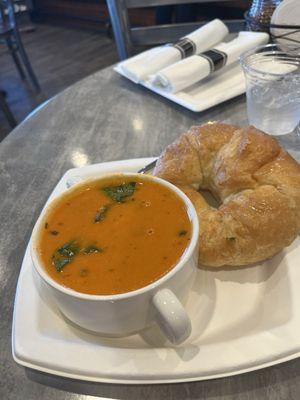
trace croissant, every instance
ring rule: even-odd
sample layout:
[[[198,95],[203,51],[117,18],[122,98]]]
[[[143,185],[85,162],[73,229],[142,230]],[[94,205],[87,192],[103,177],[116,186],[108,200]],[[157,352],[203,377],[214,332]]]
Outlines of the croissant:
[[[295,239],[300,227],[300,165],[279,145],[276,140],[251,126],[243,129],[236,126],[219,123],[210,123],[205,125],[193,127],[165,149],[159,158],[154,171],[154,175],[161,177],[180,187],[192,201],[198,214],[200,226],[199,247],[199,264],[212,267],[248,265],[271,257],[290,244]],[[209,191],[217,201],[219,206],[214,207],[207,202],[203,193]]]

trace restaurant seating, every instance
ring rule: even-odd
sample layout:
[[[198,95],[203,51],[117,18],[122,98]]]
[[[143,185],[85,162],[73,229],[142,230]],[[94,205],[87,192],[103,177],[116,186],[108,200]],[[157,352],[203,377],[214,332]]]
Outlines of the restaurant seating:
[[[14,5],[12,0],[0,0],[0,42],[6,43],[7,48],[11,55],[17,69],[20,75],[21,79],[25,79],[26,75],[24,71],[24,68],[36,92],[40,92],[40,86],[25,50],[21,39],[14,11]]]
[[[135,46],[143,46],[167,43],[172,42],[198,28],[206,22],[186,22],[182,23],[158,25],[143,27],[132,27],[129,20],[128,10],[135,8],[156,7],[168,5],[173,5],[197,3],[207,3],[207,0],[151,0],[147,1],[141,0],[107,0],[107,4],[115,38],[118,54],[121,61],[133,55]],[[239,20],[226,21],[231,32],[240,31],[243,27],[243,22]],[[220,0],[224,2],[229,0]]]

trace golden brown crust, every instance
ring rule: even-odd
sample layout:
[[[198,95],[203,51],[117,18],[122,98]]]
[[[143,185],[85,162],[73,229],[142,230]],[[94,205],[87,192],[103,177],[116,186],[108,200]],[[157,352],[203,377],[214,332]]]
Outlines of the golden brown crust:
[[[200,225],[199,264],[216,267],[227,265],[232,266],[251,264],[269,258],[280,251],[294,240],[300,228],[300,166],[291,156],[280,147],[276,140],[252,127],[241,129],[235,126],[217,123],[192,128],[164,151],[158,161],[154,174],[170,181],[181,187],[193,203],[198,214]],[[218,209],[209,206],[201,194],[194,189],[194,185],[198,185],[200,189],[207,189],[222,203]]]

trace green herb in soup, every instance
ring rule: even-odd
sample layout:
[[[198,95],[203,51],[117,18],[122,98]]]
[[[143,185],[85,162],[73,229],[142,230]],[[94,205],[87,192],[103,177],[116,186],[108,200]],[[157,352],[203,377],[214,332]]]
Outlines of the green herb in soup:
[[[80,251],[80,248],[78,244],[75,240],[74,240],[65,244],[56,251],[63,256],[70,258],[71,258],[75,255]]]
[[[57,272],[61,272],[64,267],[71,262],[71,259],[70,259],[63,257],[57,257],[53,258],[53,261],[52,261],[55,267]]]
[[[102,249],[95,246],[88,246],[84,248],[83,247],[82,252],[85,254],[98,253],[103,251]]]
[[[135,190],[136,186],[136,182],[127,182],[129,183],[124,183],[120,185],[106,187],[102,188],[102,191],[109,197],[113,200],[119,203],[124,201],[126,197],[132,196]]]
[[[143,287],[157,280],[173,268],[183,255],[190,242],[192,228],[185,204],[177,194],[149,178],[134,178],[121,175],[89,182],[66,192],[47,214],[45,219],[48,230],[43,223],[38,244],[38,251],[47,272],[58,283],[79,292],[104,295],[124,293]],[[50,235],[50,228],[59,231],[59,235]]]
[[[103,220],[106,216],[108,211],[111,206],[111,204],[107,204],[107,205],[102,206],[97,212],[94,219],[94,222],[97,223]]]
[[[58,272],[61,272],[64,267],[71,262],[73,258],[79,251],[79,247],[76,241],[70,241],[57,249],[52,256],[52,262]]]
[[[81,248],[77,241],[73,240],[65,244],[57,249],[52,256],[52,262],[58,272],[61,272],[65,266],[73,261],[74,257],[80,253],[87,254],[98,253],[103,251],[102,249],[96,246],[92,245],[85,247]]]

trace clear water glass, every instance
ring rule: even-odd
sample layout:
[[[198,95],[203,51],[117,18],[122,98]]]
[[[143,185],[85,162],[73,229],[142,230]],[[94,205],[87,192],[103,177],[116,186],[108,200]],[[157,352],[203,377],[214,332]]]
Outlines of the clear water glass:
[[[244,53],[240,59],[246,80],[247,111],[249,123],[259,129],[271,135],[285,135],[293,132],[300,133],[300,46],[281,46],[277,44],[264,45]]]

